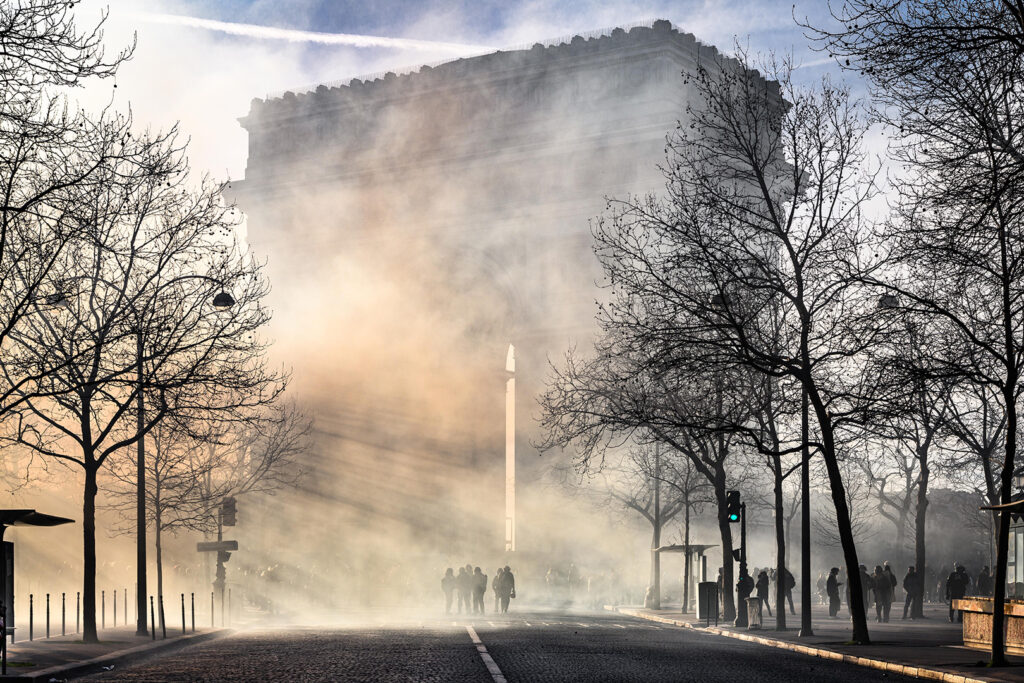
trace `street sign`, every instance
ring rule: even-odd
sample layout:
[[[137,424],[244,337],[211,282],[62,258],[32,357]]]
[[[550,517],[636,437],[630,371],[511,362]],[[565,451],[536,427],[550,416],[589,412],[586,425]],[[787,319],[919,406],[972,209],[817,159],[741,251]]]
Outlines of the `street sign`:
[[[197,543],[197,552],[211,552],[234,551],[238,551],[238,542],[234,540],[227,540],[229,541],[207,542],[201,542]]]

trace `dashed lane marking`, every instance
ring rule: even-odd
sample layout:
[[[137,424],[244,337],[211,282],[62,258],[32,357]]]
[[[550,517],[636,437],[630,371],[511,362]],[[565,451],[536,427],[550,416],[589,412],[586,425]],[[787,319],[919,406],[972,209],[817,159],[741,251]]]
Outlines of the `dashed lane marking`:
[[[479,638],[475,630],[472,626],[467,625],[466,628],[468,633],[489,673],[491,674],[494,683],[507,683],[506,679],[488,652],[486,647]]]

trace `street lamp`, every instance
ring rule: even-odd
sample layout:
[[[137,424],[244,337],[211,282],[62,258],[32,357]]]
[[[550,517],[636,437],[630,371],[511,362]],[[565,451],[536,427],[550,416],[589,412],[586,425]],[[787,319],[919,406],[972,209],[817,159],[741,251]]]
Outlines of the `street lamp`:
[[[137,406],[137,485],[136,489],[137,541],[137,636],[149,636],[147,625],[146,612],[147,578],[146,513],[144,421],[144,375],[143,362],[144,358],[142,316],[136,308],[129,302],[132,311],[139,323],[134,330],[136,338]],[[212,299],[213,308],[226,311],[237,303],[229,292],[222,289]],[[45,297],[43,302],[48,306],[69,308],[70,302],[61,286],[56,292]],[[219,280],[204,275],[194,274],[175,278],[162,285],[160,289],[188,279],[206,280],[221,285]],[[91,279],[94,283],[100,280],[91,276],[87,276],[80,279]]]

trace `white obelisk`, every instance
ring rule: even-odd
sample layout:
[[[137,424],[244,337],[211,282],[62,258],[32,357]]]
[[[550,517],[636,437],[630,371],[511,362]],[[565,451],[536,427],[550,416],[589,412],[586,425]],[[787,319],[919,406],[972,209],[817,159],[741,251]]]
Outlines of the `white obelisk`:
[[[505,488],[505,552],[514,552],[516,548],[515,535],[515,353],[514,346],[510,344],[507,351],[506,370],[509,376],[506,382],[506,404],[505,445],[506,465]]]

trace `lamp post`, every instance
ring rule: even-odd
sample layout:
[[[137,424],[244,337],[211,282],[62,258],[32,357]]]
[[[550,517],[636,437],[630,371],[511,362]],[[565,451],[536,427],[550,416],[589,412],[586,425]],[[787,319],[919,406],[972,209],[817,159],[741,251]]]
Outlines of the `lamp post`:
[[[137,432],[139,436],[137,443],[137,484],[136,488],[137,536],[137,612],[138,614],[136,636],[148,636],[145,599],[147,594],[147,550],[145,448],[145,438],[143,434],[145,418],[144,390],[144,370],[143,365],[144,357],[143,332],[141,324],[136,328],[137,396]],[[225,291],[221,291],[213,298],[212,305],[218,309],[227,309],[234,305],[235,301],[231,295]]]
[[[137,577],[136,581],[137,609],[137,636],[148,636],[146,612],[147,578],[146,517],[145,456],[145,438],[143,434],[145,425],[144,380],[144,349],[143,330],[141,322],[143,317],[130,301],[129,304],[138,324],[133,331],[136,339],[137,405],[137,483],[136,487]],[[212,300],[213,307],[223,311],[235,305],[235,301],[231,294],[222,289]],[[66,294],[60,287],[57,292],[47,297],[45,304],[56,307],[69,307],[69,302]],[[197,279],[209,281],[223,287],[222,281],[208,276],[195,274],[175,278],[162,285],[160,289],[188,279]],[[98,278],[90,276],[80,279],[88,279],[98,283]]]

